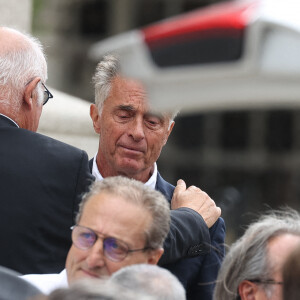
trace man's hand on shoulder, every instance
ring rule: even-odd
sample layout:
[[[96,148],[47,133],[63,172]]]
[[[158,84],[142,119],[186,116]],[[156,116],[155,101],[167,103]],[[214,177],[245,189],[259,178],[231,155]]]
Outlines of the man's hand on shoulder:
[[[199,188],[195,186],[191,186],[187,188],[185,183],[182,179],[178,179],[171,203],[171,209],[177,209],[181,207],[187,207],[194,210],[200,214],[206,223],[209,228],[213,226],[213,225],[221,215],[221,211],[220,207],[217,207],[215,203],[208,195],[208,194],[203,191]]]

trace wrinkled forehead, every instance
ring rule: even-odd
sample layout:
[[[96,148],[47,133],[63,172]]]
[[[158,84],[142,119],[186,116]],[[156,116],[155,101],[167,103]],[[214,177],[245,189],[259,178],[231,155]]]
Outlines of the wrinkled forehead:
[[[107,189],[101,189],[101,190],[91,194],[86,200],[83,208],[82,215],[88,218],[92,214],[94,215],[101,214],[101,215],[105,213],[108,217],[113,217],[116,212],[123,212],[125,208],[128,209],[132,206],[136,208],[139,207],[143,207],[135,199],[135,191],[121,185],[122,186],[116,186],[114,191],[111,186]]]
[[[126,103],[133,106],[131,107],[134,111],[138,105],[142,105],[144,113],[154,115],[168,119],[172,119],[172,112],[166,111],[161,110],[160,105],[154,105],[149,98],[149,88],[146,83],[141,81],[137,79],[129,78],[118,75],[112,81],[111,90],[108,99],[112,98],[120,100],[121,104],[126,106]],[[127,107],[130,108],[130,106]]]
[[[139,237],[144,235],[144,231],[148,226],[152,218],[148,210],[144,207],[135,201],[131,201],[127,196],[123,197],[118,192],[117,194],[109,192],[102,192],[102,193],[91,196],[85,204],[82,215],[79,221],[79,224],[99,231],[105,234],[109,234],[118,238],[124,237],[129,238],[133,235]]]

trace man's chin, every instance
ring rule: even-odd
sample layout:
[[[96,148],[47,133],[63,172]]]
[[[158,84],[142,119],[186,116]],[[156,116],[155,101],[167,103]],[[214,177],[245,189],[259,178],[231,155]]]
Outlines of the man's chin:
[[[120,171],[120,173],[124,173],[125,176],[129,177],[133,177],[141,172],[142,172],[144,166],[137,162],[138,161],[130,160],[132,161],[124,160],[126,161],[122,161],[119,165],[118,168]]]

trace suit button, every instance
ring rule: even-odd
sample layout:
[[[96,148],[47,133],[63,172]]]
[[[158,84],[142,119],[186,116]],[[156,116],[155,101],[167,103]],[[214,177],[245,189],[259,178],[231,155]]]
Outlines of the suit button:
[[[188,252],[188,256],[197,256],[206,254],[210,252],[210,247],[208,245],[202,244],[198,244],[200,245],[196,245],[189,248]]]

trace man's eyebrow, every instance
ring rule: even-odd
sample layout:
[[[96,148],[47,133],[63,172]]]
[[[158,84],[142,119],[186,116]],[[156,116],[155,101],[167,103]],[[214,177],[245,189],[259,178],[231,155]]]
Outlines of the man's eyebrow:
[[[120,105],[116,108],[120,110],[133,111],[135,110],[133,106],[131,105]]]
[[[151,117],[156,117],[162,120],[165,118],[164,114],[158,112],[152,111],[148,111],[150,112],[146,113],[146,116]]]

